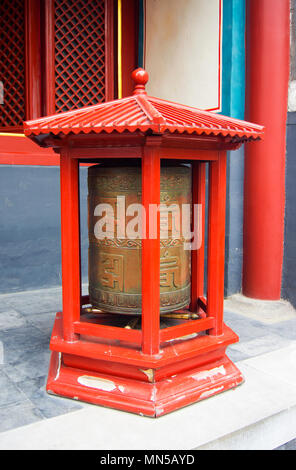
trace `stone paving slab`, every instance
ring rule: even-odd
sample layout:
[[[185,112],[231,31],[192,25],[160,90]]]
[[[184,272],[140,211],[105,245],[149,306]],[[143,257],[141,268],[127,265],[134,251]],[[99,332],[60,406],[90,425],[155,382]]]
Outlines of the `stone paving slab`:
[[[8,311],[7,309],[5,310],[0,311],[0,331],[2,330],[6,330],[11,328],[15,328],[22,327],[26,325],[26,321],[24,317],[18,312],[13,309],[9,309]]]
[[[13,406],[0,407],[0,414],[1,432],[4,432],[16,428],[22,428],[22,427],[35,422],[43,420],[44,418],[39,409],[37,408],[31,403],[28,401],[25,403],[17,404]],[[0,443],[1,441],[1,434],[0,435]]]
[[[296,384],[287,383],[277,376],[277,370],[270,373],[273,364],[282,362],[287,353],[287,347],[259,357],[263,362],[259,369],[256,364],[257,358],[248,359],[237,364],[245,376],[245,382],[235,389],[212,397],[156,419],[149,418],[84,403],[83,409],[49,419],[44,420],[0,434],[0,449],[125,449],[171,449],[175,450],[206,449],[270,449],[285,444],[285,440],[296,438]],[[296,375],[296,363],[292,363],[291,373]],[[288,349],[296,351],[296,341]]]
[[[2,364],[0,359],[0,432],[19,426],[65,414],[84,408],[84,404],[75,402],[64,398],[50,396],[45,391],[45,383],[48,371],[49,355],[49,342],[56,311],[62,310],[61,287],[36,291],[28,291],[19,293],[0,295],[0,345],[3,350]],[[240,342],[228,348],[228,355],[235,362],[253,358],[264,353],[291,345],[296,339],[296,314],[292,315],[290,307],[282,320],[273,308],[266,322],[266,315],[261,318],[259,314],[255,315],[254,311],[249,316],[242,312],[238,313],[228,309],[229,305],[226,300],[225,321],[240,337]],[[255,308],[253,303],[247,302],[250,308]],[[86,293],[87,286],[83,285],[83,292]],[[263,312],[261,306],[258,312]],[[12,417],[9,421],[9,412]],[[280,309],[282,313],[282,303]]]
[[[289,340],[286,340],[278,335],[272,334],[266,334],[266,335],[246,341],[242,341],[231,346],[231,351],[235,350],[241,352],[247,357],[252,357],[264,354],[277,349],[282,348],[293,342]]]
[[[268,301],[249,298],[240,294],[236,294],[224,300],[224,308],[228,310],[254,320],[260,319],[260,322],[267,324],[272,324],[289,320],[295,320],[296,312],[292,305],[287,300],[272,301]]]

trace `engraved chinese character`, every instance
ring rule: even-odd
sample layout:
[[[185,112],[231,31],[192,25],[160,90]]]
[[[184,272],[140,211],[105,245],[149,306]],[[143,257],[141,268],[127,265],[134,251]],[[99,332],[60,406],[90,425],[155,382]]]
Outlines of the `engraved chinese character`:
[[[123,291],[123,278],[124,280],[123,271],[123,256],[106,253],[102,253],[100,259],[100,265],[99,269],[100,271],[99,275],[102,286],[107,287],[121,291]]]

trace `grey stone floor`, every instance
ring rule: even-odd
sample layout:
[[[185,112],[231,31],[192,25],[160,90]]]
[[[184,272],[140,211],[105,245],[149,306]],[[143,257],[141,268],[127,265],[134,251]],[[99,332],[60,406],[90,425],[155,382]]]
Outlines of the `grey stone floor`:
[[[2,360],[0,366],[0,432],[59,415],[81,408],[81,406],[72,400],[50,396],[46,393],[45,388],[50,354],[49,345],[51,331],[56,311],[61,310],[61,294],[60,289],[50,289],[46,290],[26,292],[0,296],[0,341],[2,345]]]
[[[0,432],[41,420],[46,419],[82,408],[83,405],[68,399],[50,396],[45,392],[45,388],[49,359],[49,344],[51,331],[56,311],[61,311],[61,292],[58,288],[44,290],[0,295]],[[240,337],[240,342],[228,348],[228,356],[235,362],[262,354],[288,345],[292,341],[296,341],[296,317],[289,320],[268,324],[225,310],[225,321]]]

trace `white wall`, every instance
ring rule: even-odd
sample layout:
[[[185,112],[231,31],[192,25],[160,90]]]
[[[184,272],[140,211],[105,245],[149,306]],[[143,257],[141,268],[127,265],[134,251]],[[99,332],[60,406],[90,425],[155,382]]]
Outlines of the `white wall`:
[[[147,87],[148,94],[181,103],[206,109],[220,108],[219,97],[220,92],[219,88],[221,72],[219,65],[221,58],[219,53],[221,37],[222,0],[146,0],[146,14],[145,18],[146,42],[145,67],[150,77]]]

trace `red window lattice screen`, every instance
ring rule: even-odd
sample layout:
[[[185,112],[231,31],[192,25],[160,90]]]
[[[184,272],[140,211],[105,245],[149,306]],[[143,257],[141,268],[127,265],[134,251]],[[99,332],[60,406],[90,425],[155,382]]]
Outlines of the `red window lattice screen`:
[[[62,112],[71,109],[105,101],[105,0],[55,0],[55,107],[57,112]]]
[[[0,128],[17,128],[22,126],[22,123],[25,118],[25,23],[24,0],[0,0],[0,79],[3,84],[3,105],[1,98],[0,105]]]

